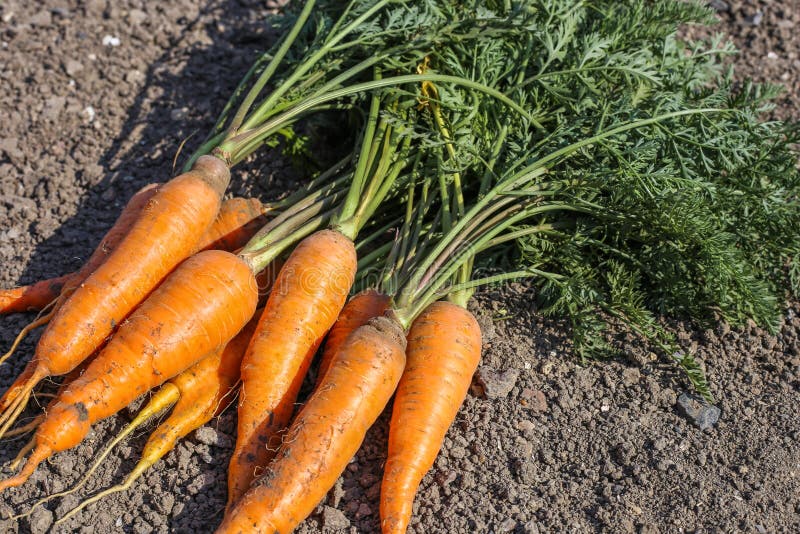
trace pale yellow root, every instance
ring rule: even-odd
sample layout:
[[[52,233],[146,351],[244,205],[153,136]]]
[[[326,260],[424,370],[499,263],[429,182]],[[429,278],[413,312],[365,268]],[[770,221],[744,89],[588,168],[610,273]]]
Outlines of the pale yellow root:
[[[9,464],[9,468],[15,472],[24,458],[30,451],[34,449],[35,445],[35,440],[31,439],[19,452],[13,461]]]
[[[32,378],[26,384],[26,385],[19,394],[0,417],[0,438],[2,438],[24,410],[32,393],[32,390],[39,381]]]
[[[7,431],[3,437],[4,438],[9,438],[23,435],[32,431],[36,429],[44,418],[44,415],[40,414],[41,415],[36,416],[32,421],[23,426]]]
[[[37,318],[22,329],[17,336],[8,351],[0,357],[0,365],[11,356],[16,350],[18,346],[30,331],[49,322],[54,312],[51,310],[50,312],[43,316]],[[52,306],[54,300],[48,307]]]
[[[53,499],[65,496],[75,492],[85,484],[108,455],[118,444],[135,430],[153,417],[170,408],[180,398],[180,392],[174,384],[168,382],[161,387],[157,393],[153,395],[148,403],[137,415],[103,450],[89,469],[78,482],[68,489],[45,497],[34,503],[27,512],[12,517],[11,520],[17,520],[28,516],[39,506]]]
[[[144,471],[150,467],[153,463],[141,461],[126,478],[122,483],[102,491],[85,500],[62,517],[55,521],[54,526],[62,523],[89,505],[96,502],[109,495],[115,493],[125,491],[142,475]]]

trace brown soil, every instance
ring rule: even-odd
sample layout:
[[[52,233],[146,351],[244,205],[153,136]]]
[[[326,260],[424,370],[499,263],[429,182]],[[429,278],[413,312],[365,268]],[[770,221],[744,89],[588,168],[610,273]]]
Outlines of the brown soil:
[[[800,304],[789,305],[777,337],[756,328],[698,330],[679,323],[672,325],[687,348],[695,348],[708,373],[722,418],[711,430],[702,431],[679,411],[677,400],[688,386],[675,369],[622,334],[628,357],[581,367],[572,355],[564,326],[538,316],[528,289],[518,286],[478,295],[472,304],[484,330],[484,357],[477,380],[417,498],[412,531],[419,533],[589,531],[634,532],[800,532],[800,425]],[[264,23],[264,2],[241,0],[150,2],[139,1],[6,0],[0,6],[0,277],[2,287],[26,283],[75,269],[86,258],[127,199],[144,184],[168,178],[179,142],[194,132],[208,129],[215,113],[262,45],[275,39]],[[225,468],[235,434],[234,414],[230,412],[184,441],[128,491],[108,498],[54,529],[51,524],[87,494],[121,480],[137,459],[147,435],[144,431],[119,448],[78,495],[53,501],[24,520],[0,520],[0,532],[210,532],[219,523],[225,495]],[[743,52],[733,60],[739,76],[786,84],[788,90],[775,114],[797,118],[800,96],[800,2],[713,1],[720,10],[720,30],[729,33]],[[388,420],[384,414],[324,504],[297,531],[302,532],[378,532],[377,502]],[[127,413],[99,424],[84,443],[41,467],[27,485],[1,495],[0,514],[18,513],[40,497],[66,488],[78,478],[104,443],[130,419]],[[263,155],[236,175],[232,191],[270,198],[286,190],[293,177],[287,166]],[[8,385],[34,347],[34,335],[9,365],[0,366],[0,389]],[[0,346],[5,347],[32,314],[0,318]],[[20,440],[0,444],[0,465],[6,465],[24,443]]]

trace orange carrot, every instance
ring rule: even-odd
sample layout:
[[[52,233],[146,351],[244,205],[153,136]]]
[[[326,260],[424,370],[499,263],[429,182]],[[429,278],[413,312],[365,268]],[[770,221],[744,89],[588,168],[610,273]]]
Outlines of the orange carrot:
[[[245,245],[249,240],[267,221],[268,206],[261,203],[258,199],[236,197],[224,201],[214,222],[199,241],[197,250],[217,249],[233,252]]]
[[[295,419],[273,463],[268,466],[263,477],[257,480],[226,517],[217,532],[225,534],[265,533],[274,534],[287,534],[310,513],[334,484],[362,443],[367,431],[384,409],[397,385],[405,363],[405,339],[403,329],[394,321],[386,317],[378,317],[354,331],[334,357],[320,384]]]
[[[374,317],[382,315],[389,306],[390,298],[386,295],[373,289],[369,289],[361,292],[350,299],[345,306],[327,336],[317,375],[316,384],[319,384],[328,368],[333,357],[351,333]]]
[[[39,506],[55,498],[60,498],[75,492],[86,483],[108,455],[121,441],[149,420],[174,405],[171,415],[152,433],[146,444],[140,461],[122,483],[100,492],[78,505],[54,523],[59,524],[71,517],[87,506],[110,494],[127,490],[140,476],[173,448],[177,440],[203,425],[215,415],[227,408],[233,399],[240,372],[241,360],[257,323],[255,316],[225,347],[204,358],[165,384],[150,399],[147,404],[104,449],[77,483],[67,490],[49,495],[33,504],[28,511],[12,518],[17,519],[28,516]]]
[[[58,298],[65,286],[73,285],[72,290],[99,266],[127,233],[142,209],[156,191],[157,184],[152,184],[145,187],[132,197],[113,227],[106,235],[99,246],[81,270],[54,278],[40,281],[34,284],[0,291],[0,315],[18,312],[39,311]],[[198,243],[198,250],[215,249],[233,251],[243,246],[266,222],[268,207],[256,199],[236,197],[224,201],[214,222]]]
[[[66,283],[70,281],[75,272],[54,278],[40,281],[33,284],[14,288],[0,290],[0,314],[6,314],[33,311],[38,311],[45,307],[58,297]]]
[[[426,472],[431,468],[444,440],[445,435],[466,395],[480,358],[481,348],[480,328],[472,314],[462,307],[440,300],[428,306],[413,323],[408,335],[407,364],[395,396],[389,436],[389,448],[381,490],[380,514],[382,533],[405,533],[411,516],[413,500],[419,484]]]
[[[199,158],[192,170],[159,187],[127,234],[112,253],[75,291],[58,310],[39,340],[33,360],[34,371],[24,385],[10,389],[0,402],[9,407],[0,417],[0,437],[23,409],[34,386],[46,376],[66,374],[92,353],[125,317],[182,261],[195,250],[202,235],[211,225],[219,210],[222,195],[229,180],[229,169],[221,160],[211,155]]]
[[[259,324],[242,362],[242,385],[238,410],[237,442],[229,467],[228,479],[229,507],[246,491],[255,476],[255,471],[265,466],[279,444],[278,435],[287,425],[293,413],[296,397],[314,354],[342,308],[354,278],[357,266],[355,248],[352,241],[335,230],[324,230],[315,233],[303,240],[294,250],[279,273],[260,319]]]
[[[14,311],[27,311],[41,304],[40,309],[51,308],[46,315],[38,317],[20,331],[7,352],[0,357],[0,364],[12,355],[24,337],[32,330],[47,323],[61,305],[83,281],[89,275],[101,265],[127,233],[144,208],[154,195],[158,184],[149,184],[133,195],[110,230],[105,235],[100,244],[79,271],[54,279],[23,287],[0,292],[0,313],[10,313]],[[13,299],[18,296],[18,300]]]
[[[237,256],[223,251],[203,251],[183,262],[121,326],[105,348],[80,376],[58,398],[58,403],[48,413],[35,434],[36,447],[19,475],[0,482],[0,490],[24,483],[39,463],[56,452],[65,450],[78,444],[89,431],[91,424],[115,413],[143,393],[185,370],[206,355],[227,344],[245,325],[254,313],[258,297],[255,278],[249,265]]]
[[[89,364],[93,361],[97,354],[97,352],[89,357],[77,367],[64,376],[55,394],[46,407],[45,412],[55,405],[58,397],[73,381],[81,375]],[[10,437],[27,433],[36,429],[44,418],[44,414],[40,414],[27,424],[21,427],[16,428],[6,433],[3,437]]]

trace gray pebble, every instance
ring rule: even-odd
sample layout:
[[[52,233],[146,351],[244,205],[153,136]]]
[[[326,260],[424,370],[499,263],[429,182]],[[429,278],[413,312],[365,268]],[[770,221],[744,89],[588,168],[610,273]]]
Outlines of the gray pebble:
[[[714,427],[719,420],[721,412],[719,408],[713,405],[708,404],[705,400],[695,394],[683,393],[678,397],[677,404],[679,412],[689,419],[696,426],[702,430],[708,430]]]

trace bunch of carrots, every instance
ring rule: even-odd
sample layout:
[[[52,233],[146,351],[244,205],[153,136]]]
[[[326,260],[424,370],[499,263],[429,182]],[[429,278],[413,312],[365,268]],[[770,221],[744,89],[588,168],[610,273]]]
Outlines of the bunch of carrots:
[[[655,308],[699,315],[712,309],[768,321],[771,291],[785,286],[777,266],[758,279],[756,267],[794,262],[799,236],[742,223],[737,193],[746,183],[754,205],[765,192],[787,223],[800,221],[800,179],[793,162],[797,131],[758,119],[764,96],[757,91],[735,92],[707,61],[726,50],[682,50],[672,38],[677,24],[706,17],[704,8],[670,0],[631,6],[601,1],[588,6],[563,0],[493,3],[443,0],[309,1],[284,15],[285,37],[253,65],[180,176],[142,189],[131,199],[92,256],[77,273],[0,293],[0,312],[40,311],[1,359],[11,358],[23,335],[45,326],[26,369],[0,398],[0,437],[34,432],[10,467],[20,471],[0,482],[0,492],[24,483],[45,459],[80,444],[92,427],[150,391],[149,401],[70,490],[45,497],[17,516],[80,488],[119,441],[156,416],[173,410],[149,437],[140,462],[121,484],[93,495],[58,520],[62,521],[111,493],[125,490],[180,440],[237,401],[237,440],[228,468],[228,501],[218,533],[291,532],[320,502],[358,450],[368,430],[394,396],[380,506],[382,532],[406,532],[418,484],[434,462],[481,358],[481,330],[466,305],[478,287],[523,279],[539,288],[546,309],[570,317],[579,353],[604,352],[602,316],[624,322],[684,368],[693,384],[706,395],[709,387],[693,360],[653,318]],[[302,123],[330,113],[350,116],[359,126],[350,151],[281,200],[224,199],[232,168],[266,144],[297,147]],[[24,426],[12,428],[45,377],[65,377],[43,413]],[[301,386],[313,368],[317,378],[309,398],[299,399]],[[710,291],[696,273],[723,272]],[[742,254],[760,241],[768,243],[761,254]],[[702,298],[703,307],[680,304]],[[677,261],[676,252],[698,251]]]

